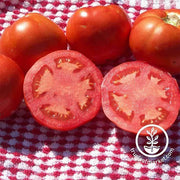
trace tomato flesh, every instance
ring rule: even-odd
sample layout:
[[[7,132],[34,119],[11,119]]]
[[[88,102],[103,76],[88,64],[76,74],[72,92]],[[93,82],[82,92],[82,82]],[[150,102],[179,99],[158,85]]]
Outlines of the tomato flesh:
[[[107,117],[119,127],[130,132],[137,133],[140,128],[145,125],[150,124],[156,124],[161,126],[165,129],[169,128],[177,118],[178,113],[180,105],[180,96],[178,86],[175,79],[172,78],[169,74],[145,63],[138,61],[134,62],[130,62],[124,63],[114,68],[106,75],[102,84],[102,105],[105,113]]]
[[[28,106],[36,120],[42,124],[46,126],[54,129],[63,130],[69,130],[74,128],[88,121],[94,117],[97,113],[99,109],[101,104],[100,99],[100,87],[102,80],[102,75],[98,68],[88,59],[80,53],[74,51],[70,51],[57,51],[50,54],[44,57],[37,62],[28,72],[25,78],[24,87],[24,92],[25,100]]]

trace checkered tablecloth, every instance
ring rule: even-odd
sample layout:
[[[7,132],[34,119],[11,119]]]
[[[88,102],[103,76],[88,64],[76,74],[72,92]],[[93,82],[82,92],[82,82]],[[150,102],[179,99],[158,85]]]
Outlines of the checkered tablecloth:
[[[34,120],[23,101],[18,110],[10,117],[0,121],[0,180],[28,179],[37,180],[42,179],[49,180],[60,179],[58,180],[69,179],[85,179],[90,180],[101,179],[105,180],[128,179],[140,179],[144,180],[149,179],[173,179],[180,180],[180,116],[171,128],[167,131],[169,138],[169,148],[173,148],[173,153],[163,162],[156,162],[155,159],[148,159],[142,156],[142,160],[132,154],[131,149],[136,148],[135,141],[135,135],[124,131],[118,128],[106,118],[102,110],[99,113],[92,121],[74,130],[66,132],[62,132],[53,130],[43,127],[34,121]],[[13,22],[27,13],[34,11],[41,13],[56,23],[65,30],[68,18],[72,15],[75,10],[81,7],[104,5],[114,3],[118,4],[125,9],[132,21],[142,12],[148,9],[157,8],[161,8],[165,9],[172,8],[180,8],[180,0],[100,0],[96,1],[88,0],[28,0],[0,0],[0,33]],[[119,61],[100,68],[104,74],[114,66],[123,61],[134,59],[130,55],[129,57],[120,59]],[[164,155],[168,153],[168,149]]]

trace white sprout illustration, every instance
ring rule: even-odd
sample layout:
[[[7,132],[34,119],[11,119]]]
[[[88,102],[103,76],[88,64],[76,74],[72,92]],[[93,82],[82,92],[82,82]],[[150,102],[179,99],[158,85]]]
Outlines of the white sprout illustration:
[[[144,146],[144,150],[148,153],[150,154],[154,154],[158,152],[160,148],[160,146],[156,146],[157,143],[158,145],[158,141],[157,141],[159,137],[157,134],[156,136],[157,130],[153,129],[155,128],[153,127],[151,128],[151,132],[147,131],[149,130],[146,131],[149,136],[146,136],[146,137],[148,141],[145,143],[151,146]]]

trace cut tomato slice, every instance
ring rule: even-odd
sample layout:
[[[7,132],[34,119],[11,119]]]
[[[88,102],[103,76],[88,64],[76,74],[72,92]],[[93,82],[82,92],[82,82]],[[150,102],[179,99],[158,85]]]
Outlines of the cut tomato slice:
[[[180,95],[178,86],[176,80],[169,74],[150,65],[140,61],[136,61],[134,62],[127,62],[120,65],[112,69],[105,77],[102,84],[102,105],[104,112],[109,119],[113,122],[119,127],[125,130],[130,132],[137,133],[139,129],[146,125],[151,124],[156,124],[160,126],[166,130],[173,124],[177,117],[180,106]],[[146,135],[145,131],[142,135]]]
[[[36,62],[31,68],[28,72],[25,77],[24,86],[24,95],[25,101],[30,110],[32,114],[39,123],[50,128],[64,131],[73,129],[85,123],[95,117],[101,106],[101,101],[100,88],[102,81],[102,75],[99,69],[87,58],[83,55],[77,52],[68,50],[64,50],[60,51],[56,51],[45,56]]]

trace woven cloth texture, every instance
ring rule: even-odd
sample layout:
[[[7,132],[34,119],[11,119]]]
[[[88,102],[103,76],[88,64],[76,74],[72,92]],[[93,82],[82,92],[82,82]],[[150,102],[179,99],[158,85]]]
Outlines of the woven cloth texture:
[[[31,115],[23,100],[17,111],[12,115],[4,120],[0,121],[0,180],[27,179],[39,180],[40,179],[49,180],[60,179],[58,180],[69,179],[85,179],[90,180],[101,179],[106,180],[115,179],[140,179],[144,180],[149,179],[173,179],[180,180],[180,145],[180,122],[178,118],[171,128],[167,130],[169,138],[169,143],[168,150],[163,154],[166,155],[171,147],[174,152],[163,162],[157,162],[153,159],[143,157],[140,159],[132,154],[131,149],[136,148],[135,141],[135,135],[124,131],[117,127],[107,119],[101,110],[93,120],[86,124],[76,129],[66,132],[57,131],[46,128],[38,124]],[[77,8],[101,5],[117,4],[126,10],[132,22],[141,13],[146,10],[154,8],[168,9],[171,8],[180,8],[180,0],[129,0],[101,0],[97,1],[89,0],[74,0],[70,1],[66,0],[0,0],[0,33],[2,34],[3,30],[19,18],[30,12],[39,12],[53,21],[66,31],[66,25],[69,18]],[[112,67],[124,61],[134,59],[130,56],[105,66],[99,67],[104,74],[108,72]],[[175,77],[179,81],[180,77]]]

